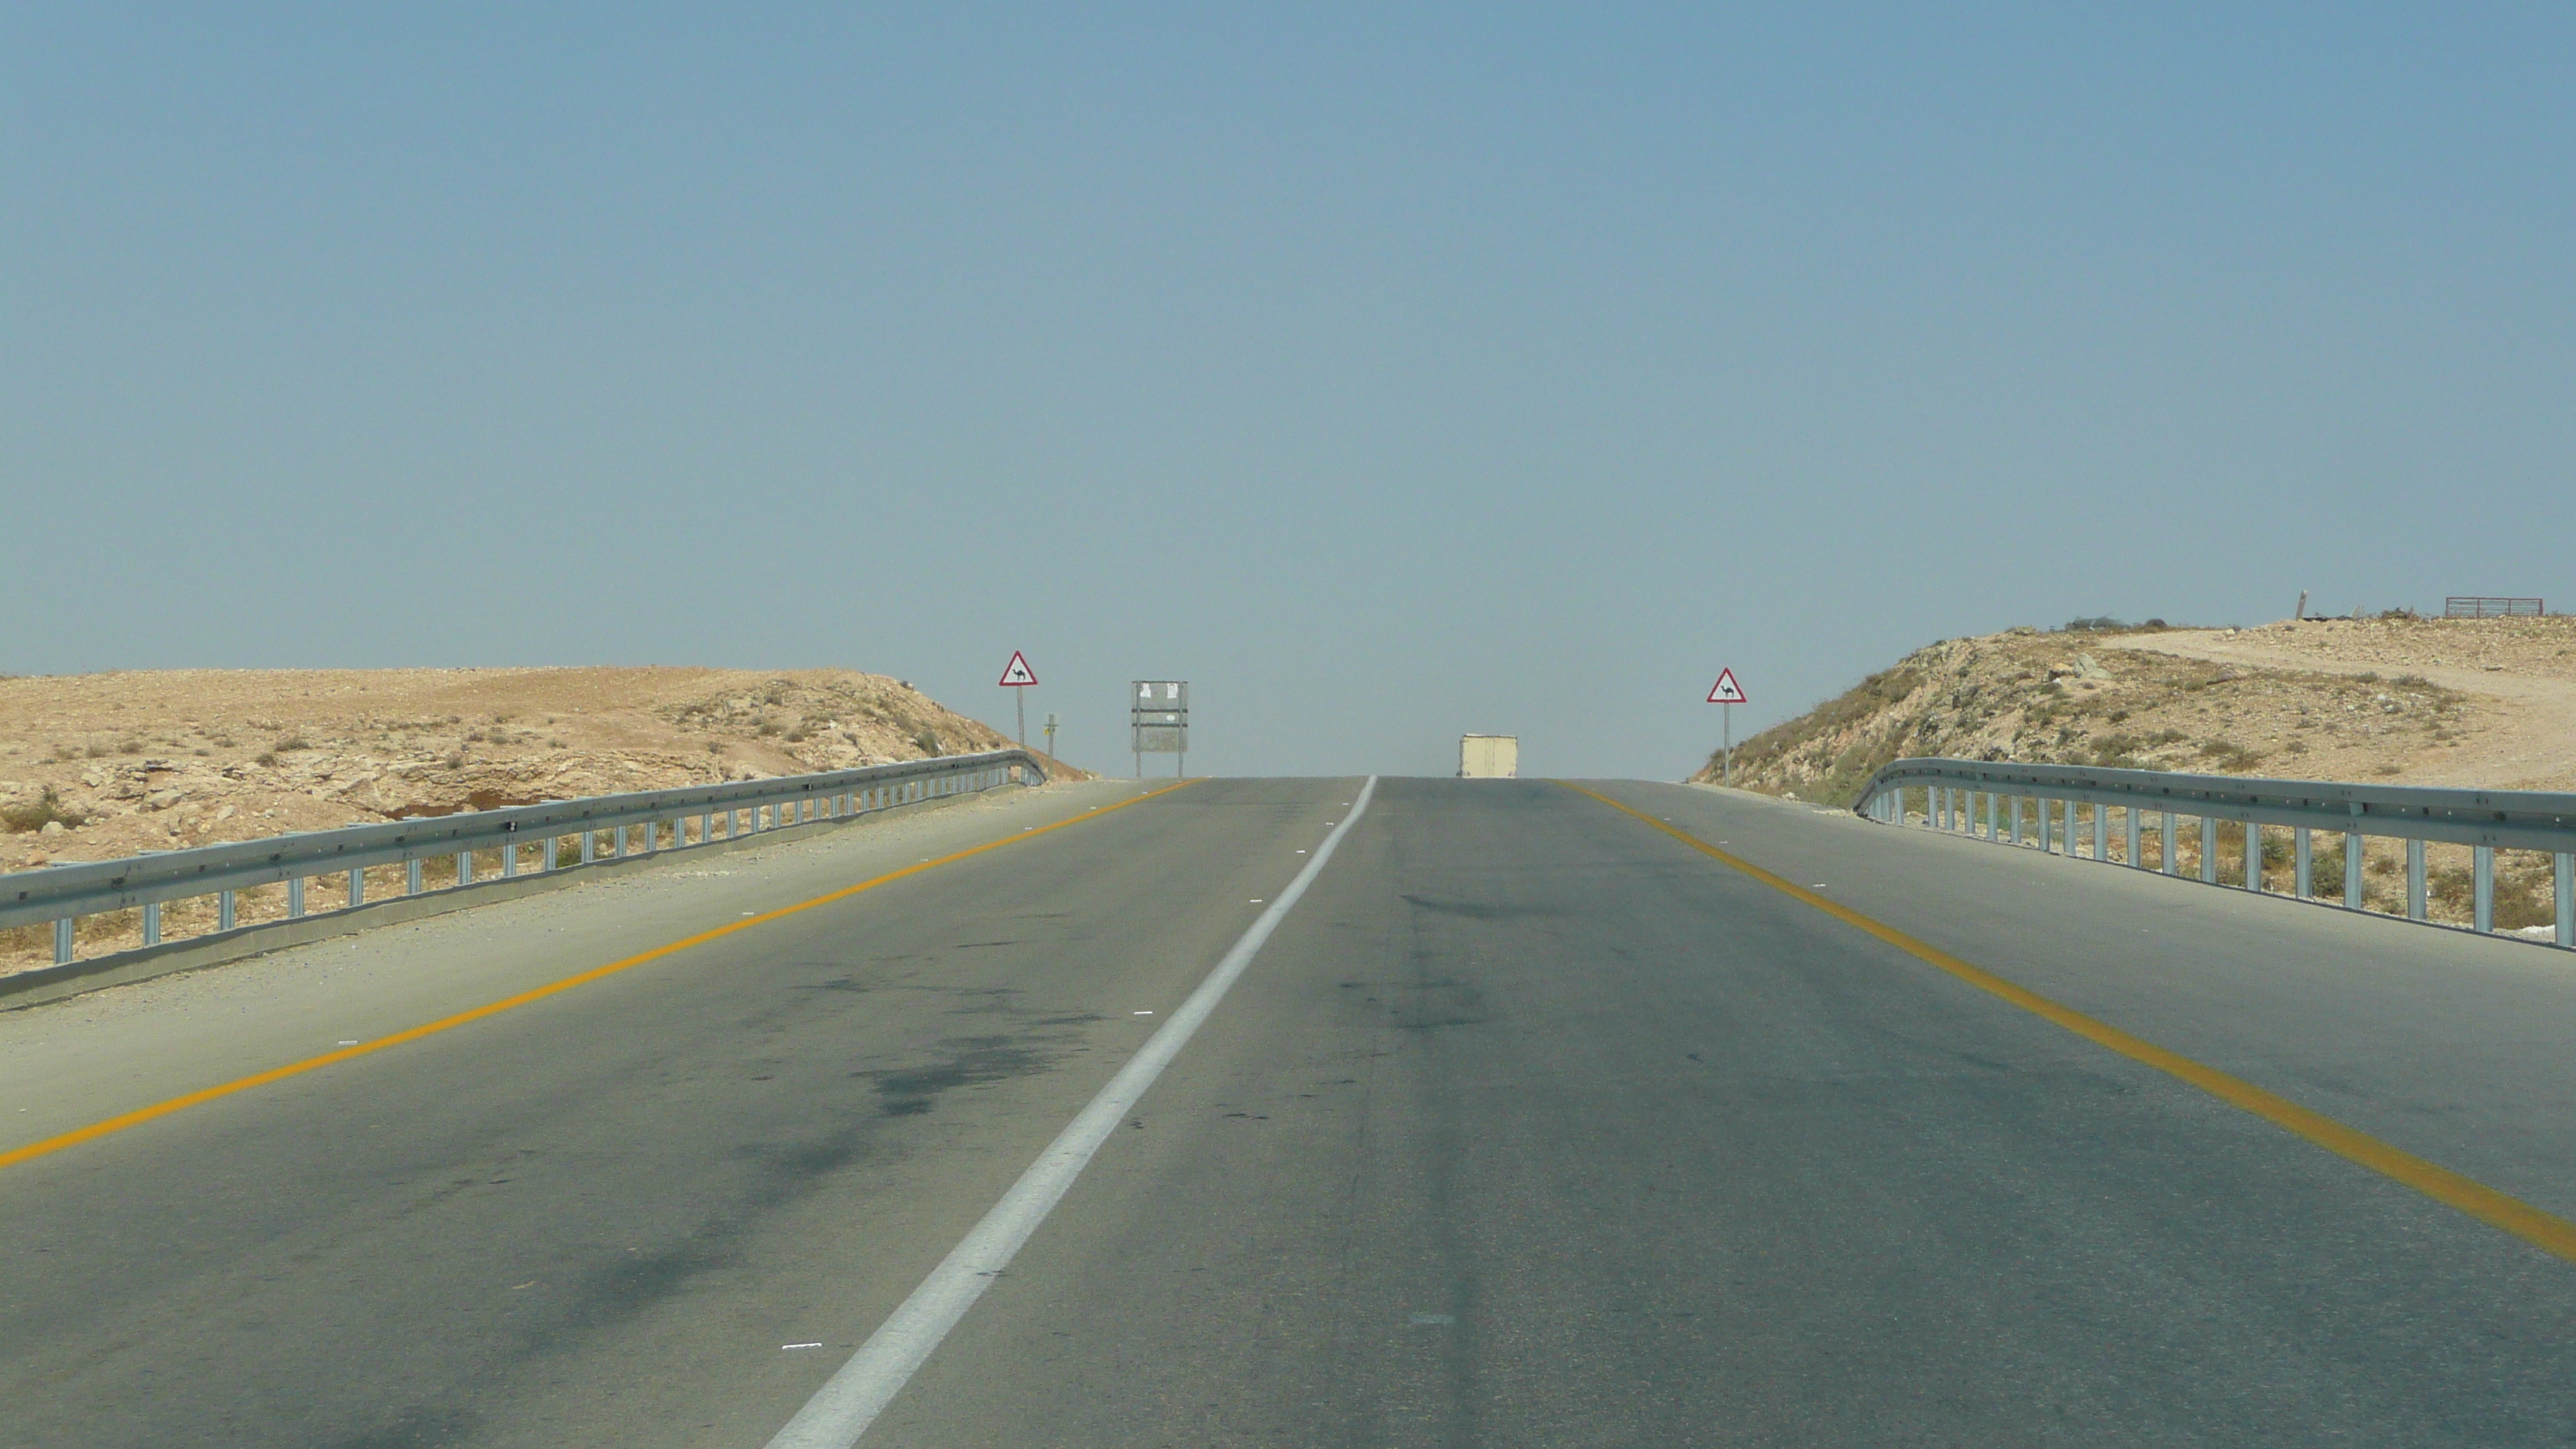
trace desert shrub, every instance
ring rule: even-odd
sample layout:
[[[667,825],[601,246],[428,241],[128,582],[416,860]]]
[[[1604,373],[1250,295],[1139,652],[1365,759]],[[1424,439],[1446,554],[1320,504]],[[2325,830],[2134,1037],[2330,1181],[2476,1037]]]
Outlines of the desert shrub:
[[[2128,626],[2113,616],[2103,615],[2073,619],[2063,626],[2063,632],[2095,632],[2121,630]]]
[[[2258,753],[2232,741],[2218,739],[2205,742],[2199,748],[2199,755],[2210,764],[2223,771],[2238,771],[2249,769],[2260,761]]]
[[[935,731],[924,725],[913,735],[913,741],[926,755],[937,756],[942,753],[941,742]]]
[[[276,740],[272,746],[273,752],[282,753],[304,750],[312,748],[310,742],[299,733],[291,733]]]
[[[86,823],[87,816],[64,806],[55,787],[47,784],[36,800],[17,803],[0,808],[0,823],[11,831],[24,832],[41,831],[46,824],[58,822],[71,829]]]

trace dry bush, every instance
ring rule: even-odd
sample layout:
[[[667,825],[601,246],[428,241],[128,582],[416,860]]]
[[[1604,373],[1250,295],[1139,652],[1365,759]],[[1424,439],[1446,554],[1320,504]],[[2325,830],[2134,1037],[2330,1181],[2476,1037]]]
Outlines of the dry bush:
[[[48,784],[36,800],[17,803],[0,808],[0,824],[13,832],[40,832],[46,824],[60,822],[66,829],[76,828],[86,823],[87,815],[62,805],[57,788]]]

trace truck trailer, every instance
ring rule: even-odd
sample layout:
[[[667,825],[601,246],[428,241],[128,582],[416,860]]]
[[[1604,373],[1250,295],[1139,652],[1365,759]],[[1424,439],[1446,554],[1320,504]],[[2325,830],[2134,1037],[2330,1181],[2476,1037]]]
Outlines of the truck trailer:
[[[1459,778],[1517,778],[1517,736],[1469,734],[1462,737]]]

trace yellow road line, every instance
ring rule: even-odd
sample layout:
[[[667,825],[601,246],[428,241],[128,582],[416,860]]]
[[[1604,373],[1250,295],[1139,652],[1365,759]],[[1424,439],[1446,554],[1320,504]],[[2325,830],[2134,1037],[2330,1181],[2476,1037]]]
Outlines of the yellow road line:
[[[226,1097],[417,1040],[527,1005],[700,945],[835,902],[949,864],[1091,820],[1198,782],[1191,779],[1064,820],[923,862],[792,905],[723,925],[502,999],[373,1040],[340,1049],[173,1098],[8,1151],[0,1151],[0,1168],[9,1167]]]
[[[2101,1046],[2181,1080],[2341,1156],[2568,1261],[2576,1261],[2576,1224],[2396,1147],[2253,1084],[2159,1046],[2030,991],[1768,871],[1610,797],[1569,782],[1572,788],[1651,826],[1745,874],[1995,996]]]

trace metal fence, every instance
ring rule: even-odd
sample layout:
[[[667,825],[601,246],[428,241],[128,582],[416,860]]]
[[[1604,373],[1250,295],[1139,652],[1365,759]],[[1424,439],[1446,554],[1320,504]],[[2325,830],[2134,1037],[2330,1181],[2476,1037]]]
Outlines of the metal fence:
[[[2499,617],[2540,617],[2545,615],[2545,601],[2538,598],[2453,596],[2445,599],[2444,617],[2454,619],[2477,619]]]
[[[2424,922],[2428,908],[2427,842],[2472,848],[2472,929],[2494,931],[2496,850],[2544,851],[2553,857],[2554,944],[2576,949],[2576,794],[2385,786],[1941,759],[1907,759],[1881,769],[1862,790],[1855,810],[1879,823],[1908,824],[1918,798],[1923,824],[1937,830],[2082,858],[2087,825],[2091,860],[2109,862],[2113,815],[2119,814],[2126,865],[2144,869],[2143,839],[2152,831],[2162,873],[2177,873],[2179,830],[2197,821],[2200,881],[2219,885],[2222,830],[2238,833],[2251,864],[2233,885],[2263,893],[2264,828],[2281,827],[2293,831],[2293,892],[2298,899],[2313,899],[2313,837],[2318,831],[2342,837],[2342,905],[2357,910],[2366,908],[2366,839],[2391,838],[2406,842],[2406,917]]]
[[[305,916],[305,882],[316,877],[346,875],[345,910],[366,904],[364,871],[372,867],[405,865],[405,897],[423,894],[425,862],[454,859],[454,890],[475,886],[475,854],[500,851],[499,871],[481,883],[672,849],[685,849],[813,821],[843,818],[1010,783],[1041,784],[1047,776],[1037,757],[1016,749],[813,774],[570,800],[373,824],[0,874],[0,928],[52,923],[56,964],[74,961],[81,917],[140,908],[142,946],[162,945],[163,907],[172,901],[216,897],[216,933],[235,929],[237,892],[284,882],[287,919]]]

